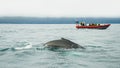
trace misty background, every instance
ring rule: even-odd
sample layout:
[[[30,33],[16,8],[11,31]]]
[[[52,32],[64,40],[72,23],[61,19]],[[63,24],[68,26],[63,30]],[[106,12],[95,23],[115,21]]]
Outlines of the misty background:
[[[77,20],[81,22],[83,22],[83,21],[87,23],[120,23],[120,18],[102,18],[88,17],[77,17],[79,18],[75,17],[0,17],[0,24],[75,24],[76,19]]]
[[[0,0],[0,24],[74,24],[76,20],[81,21],[79,22],[83,21],[87,23],[120,23],[120,4],[120,0]]]

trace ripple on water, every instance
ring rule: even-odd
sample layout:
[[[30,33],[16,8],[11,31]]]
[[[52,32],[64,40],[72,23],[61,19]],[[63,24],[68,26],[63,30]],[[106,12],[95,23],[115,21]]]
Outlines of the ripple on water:
[[[33,25],[28,24],[22,25],[24,24],[16,24],[12,25],[0,25],[0,68],[120,68],[120,51],[119,46],[120,36],[119,34],[120,30],[116,30],[116,28],[119,29],[119,24],[111,26],[109,29],[103,30],[91,30],[87,29],[83,30],[78,30],[74,28],[73,29],[74,25],[64,25],[66,24],[61,25],[57,24],[50,25],[44,24],[46,25],[40,24],[31,24]],[[44,47],[42,43],[44,43],[51,40],[58,39],[61,37],[64,37],[74,41],[79,44],[80,44],[84,46],[84,44],[86,49],[83,50],[79,49],[58,49],[52,50],[45,48]],[[32,47],[27,43],[31,43]],[[45,27],[49,27],[50,28],[45,28]],[[28,40],[29,41],[24,41],[24,40]]]

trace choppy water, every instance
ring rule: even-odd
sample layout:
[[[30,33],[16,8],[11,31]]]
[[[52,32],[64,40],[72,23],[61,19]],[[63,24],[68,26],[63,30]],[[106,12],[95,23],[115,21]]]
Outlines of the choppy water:
[[[13,24],[0,24],[0,68],[120,68],[120,28],[120,24],[112,24],[109,28],[105,30],[87,29],[76,29],[74,24]],[[51,40],[59,39],[62,37],[63,37],[75,42],[85,47],[86,48],[85,50],[79,49],[65,49],[51,50],[44,48],[43,44]]]

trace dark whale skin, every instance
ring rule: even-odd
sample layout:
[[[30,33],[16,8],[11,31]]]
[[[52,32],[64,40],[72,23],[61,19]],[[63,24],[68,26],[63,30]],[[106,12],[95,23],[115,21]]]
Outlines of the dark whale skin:
[[[62,39],[50,41],[44,44],[44,45],[48,47],[61,48],[71,49],[72,48],[80,48],[85,49],[85,48],[76,43],[73,42],[67,39],[63,38],[60,38]]]

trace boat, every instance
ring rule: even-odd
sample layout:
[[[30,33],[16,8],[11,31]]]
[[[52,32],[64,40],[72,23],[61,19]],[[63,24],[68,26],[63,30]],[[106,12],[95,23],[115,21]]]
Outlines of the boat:
[[[76,24],[76,28],[79,29],[106,29],[112,24],[102,24],[90,25],[84,25]]]

